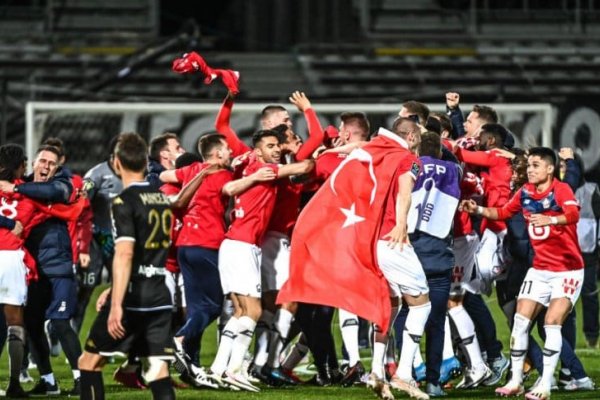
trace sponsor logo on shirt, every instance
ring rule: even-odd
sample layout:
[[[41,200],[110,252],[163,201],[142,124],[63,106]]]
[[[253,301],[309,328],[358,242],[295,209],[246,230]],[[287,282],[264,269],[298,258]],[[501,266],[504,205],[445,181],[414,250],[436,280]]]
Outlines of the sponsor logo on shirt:
[[[150,278],[156,275],[165,275],[165,268],[161,267],[156,267],[152,265],[147,266],[145,265],[140,265],[138,269],[138,274],[146,276],[148,278]]]

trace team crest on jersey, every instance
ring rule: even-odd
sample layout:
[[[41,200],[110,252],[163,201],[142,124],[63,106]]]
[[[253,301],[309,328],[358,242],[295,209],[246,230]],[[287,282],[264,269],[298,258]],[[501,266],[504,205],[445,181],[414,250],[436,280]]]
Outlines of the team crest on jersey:
[[[542,201],[542,205],[544,209],[546,209],[550,208],[550,201],[548,197],[547,197]]]
[[[416,177],[419,173],[420,171],[420,167],[418,163],[414,162],[413,161],[410,172]]]

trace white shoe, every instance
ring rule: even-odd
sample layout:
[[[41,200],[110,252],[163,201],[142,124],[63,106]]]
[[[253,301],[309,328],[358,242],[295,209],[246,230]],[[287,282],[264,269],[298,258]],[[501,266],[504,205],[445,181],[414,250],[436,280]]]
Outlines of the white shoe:
[[[367,388],[371,389],[380,399],[385,400],[395,400],[393,395],[390,389],[390,385],[386,382],[378,377],[375,373],[372,373],[367,376],[366,383]]]
[[[558,390],[559,388],[555,377],[553,376],[552,375],[551,381],[551,385],[550,389],[553,390]],[[542,377],[540,377],[542,376],[538,377],[532,386],[532,388],[538,387],[540,385]]]
[[[529,392],[525,394],[525,399],[530,400],[549,400],[551,395],[551,394],[550,390],[545,389],[540,386],[534,386]]]
[[[524,389],[523,385],[510,381],[505,385],[501,387],[496,388],[495,391],[496,395],[498,395],[504,397],[520,396],[524,393]]]
[[[464,376],[460,383],[455,387],[458,389],[466,389],[478,387],[480,384],[492,376],[492,372],[489,367],[485,364],[481,364],[479,367],[470,369],[471,368],[466,369]]]
[[[194,382],[197,386],[201,386],[216,389],[219,387],[218,383],[211,379],[206,372],[203,367],[197,367],[193,364],[190,364],[190,369],[189,373]]]
[[[589,390],[595,390],[595,383],[588,377],[583,377],[585,378],[577,379],[573,379],[564,386],[564,390],[570,391]]]
[[[241,373],[234,373],[226,371],[224,376],[223,381],[237,388],[249,391],[256,392],[260,392],[260,389],[247,380]]]
[[[415,398],[421,400],[429,400],[429,395],[419,389],[417,382],[413,379],[406,381],[400,378],[395,374],[390,381],[390,386],[395,389],[407,393],[411,398]]]

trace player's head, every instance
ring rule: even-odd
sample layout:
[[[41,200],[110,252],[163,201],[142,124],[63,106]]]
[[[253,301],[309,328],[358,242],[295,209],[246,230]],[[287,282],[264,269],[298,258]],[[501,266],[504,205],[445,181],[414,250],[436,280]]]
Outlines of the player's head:
[[[433,158],[440,159],[442,154],[441,141],[440,135],[435,132],[427,131],[421,134],[421,141],[419,147],[419,156],[428,156]]]
[[[269,105],[264,108],[261,112],[261,125],[262,129],[271,129],[280,124],[284,124],[291,128],[292,124],[288,111],[282,106],[278,105]]]
[[[411,118],[411,116],[416,116],[419,121],[415,121],[424,127],[429,116],[430,111],[428,107],[424,104],[417,101],[411,100],[403,103],[398,115],[400,117],[407,118]]]
[[[270,163],[280,163],[281,151],[278,134],[273,130],[259,130],[252,136],[252,141],[255,153],[261,162]]]
[[[271,129],[278,134],[279,141],[282,154],[296,154],[300,148],[300,144],[296,138],[297,137],[292,130],[286,124],[281,124]]]
[[[181,156],[177,158],[175,165],[176,170],[177,169],[182,168],[186,166],[188,166],[196,162],[202,162],[202,159],[198,154],[194,153],[186,152],[181,155]]]
[[[186,151],[181,145],[177,135],[173,133],[165,133],[154,138],[150,143],[149,159],[159,163],[166,169],[173,169],[175,165],[175,160]]]
[[[370,124],[365,114],[361,112],[345,112],[340,115],[341,121],[339,127],[339,137],[344,144],[369,140],[368,139],[370,132]]]
[[[42,144],[52,146],[59,150],[60,155],[59,156],[59,165],[64,165],[64,164],[66,160],[66,153],[64,143],[60,138],[56,137],[50,137],[46,139],[45,139]]]
[[[511,162],[512,171],[511,182],[511,189],[516,190],[528,181],[527,174],[527,156],[524,150],[517,148],[513,148],[512,151],[515,155]]]
[[[147,157],[148,149],[145,140],[137,133],[128,132],[120,134],[115,148],[114,159],[115,168],[118,175],[122,176],[123,172],[138,173],[142,173],[145,171],[147,164]]]
[[[439,112],[432,112],[430,117],[436,118],[439,122],[441,127],[440,131],[440,135],[442,139],[448,138],[455,139],[453,129],[452,123],[449,117],[445,113]]]
[[[25,172],[26,166],[26,160],[27,160],[24,149],[20,146],[15,144],[8,144],[0,146],[0,180],[5,180],[11,182],[15,179],[21,178]]]
[[[527,175],[529,183],[536,185],[548,182],[552,180],[556,169],[557,157],[553,149],[545,147],[535,147],[529,149],[527,163]]]
[[[503,148],[508,134],[507,130],[503,126],[499,124],[494,123],[490,123],[482,126],[480,132],[480,138],[479,149],[484,151],[496,148]]]
[[[42,145],[38,150],[35,158],[33,162],[33,166],[34,182],[46,182],[54,176],[59,166],[60,152],[56,147],[48,145]]]
[[[476,137],[480,134],[480,129],[483,125],[493,123],[498,123],[498,117],[496,111],[492,108],[488,106],[480,105],[474,105],[472,110],[467,117],[466,121],[464,122],[465,136],[468,137]]]
[[[421,141],[421,129],[414,120],[410,118],[398,117],[394,122],[392,127],[392,131],[406,141],[408,145],[410,150],[415,153],[417,152]]]
[[[227,142],[225,136],[217,133],[211,133],[206,135],[202,136],[198,144],[198,150],[205,162],[221,165],[226,167],[230,165],[232,160],[232,151]]]

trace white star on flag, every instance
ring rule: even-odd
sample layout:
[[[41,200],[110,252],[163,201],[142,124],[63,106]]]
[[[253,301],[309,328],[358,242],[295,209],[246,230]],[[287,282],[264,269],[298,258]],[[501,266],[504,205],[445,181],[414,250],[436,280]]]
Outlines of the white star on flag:
[[[343,228],[353,225],[359,222],[361,222],[365,220],[365,218],[355,214],[355,203],[353,203],[350,208],[351,209],[339,208],[346,217],[346,219],[342,227]]]

